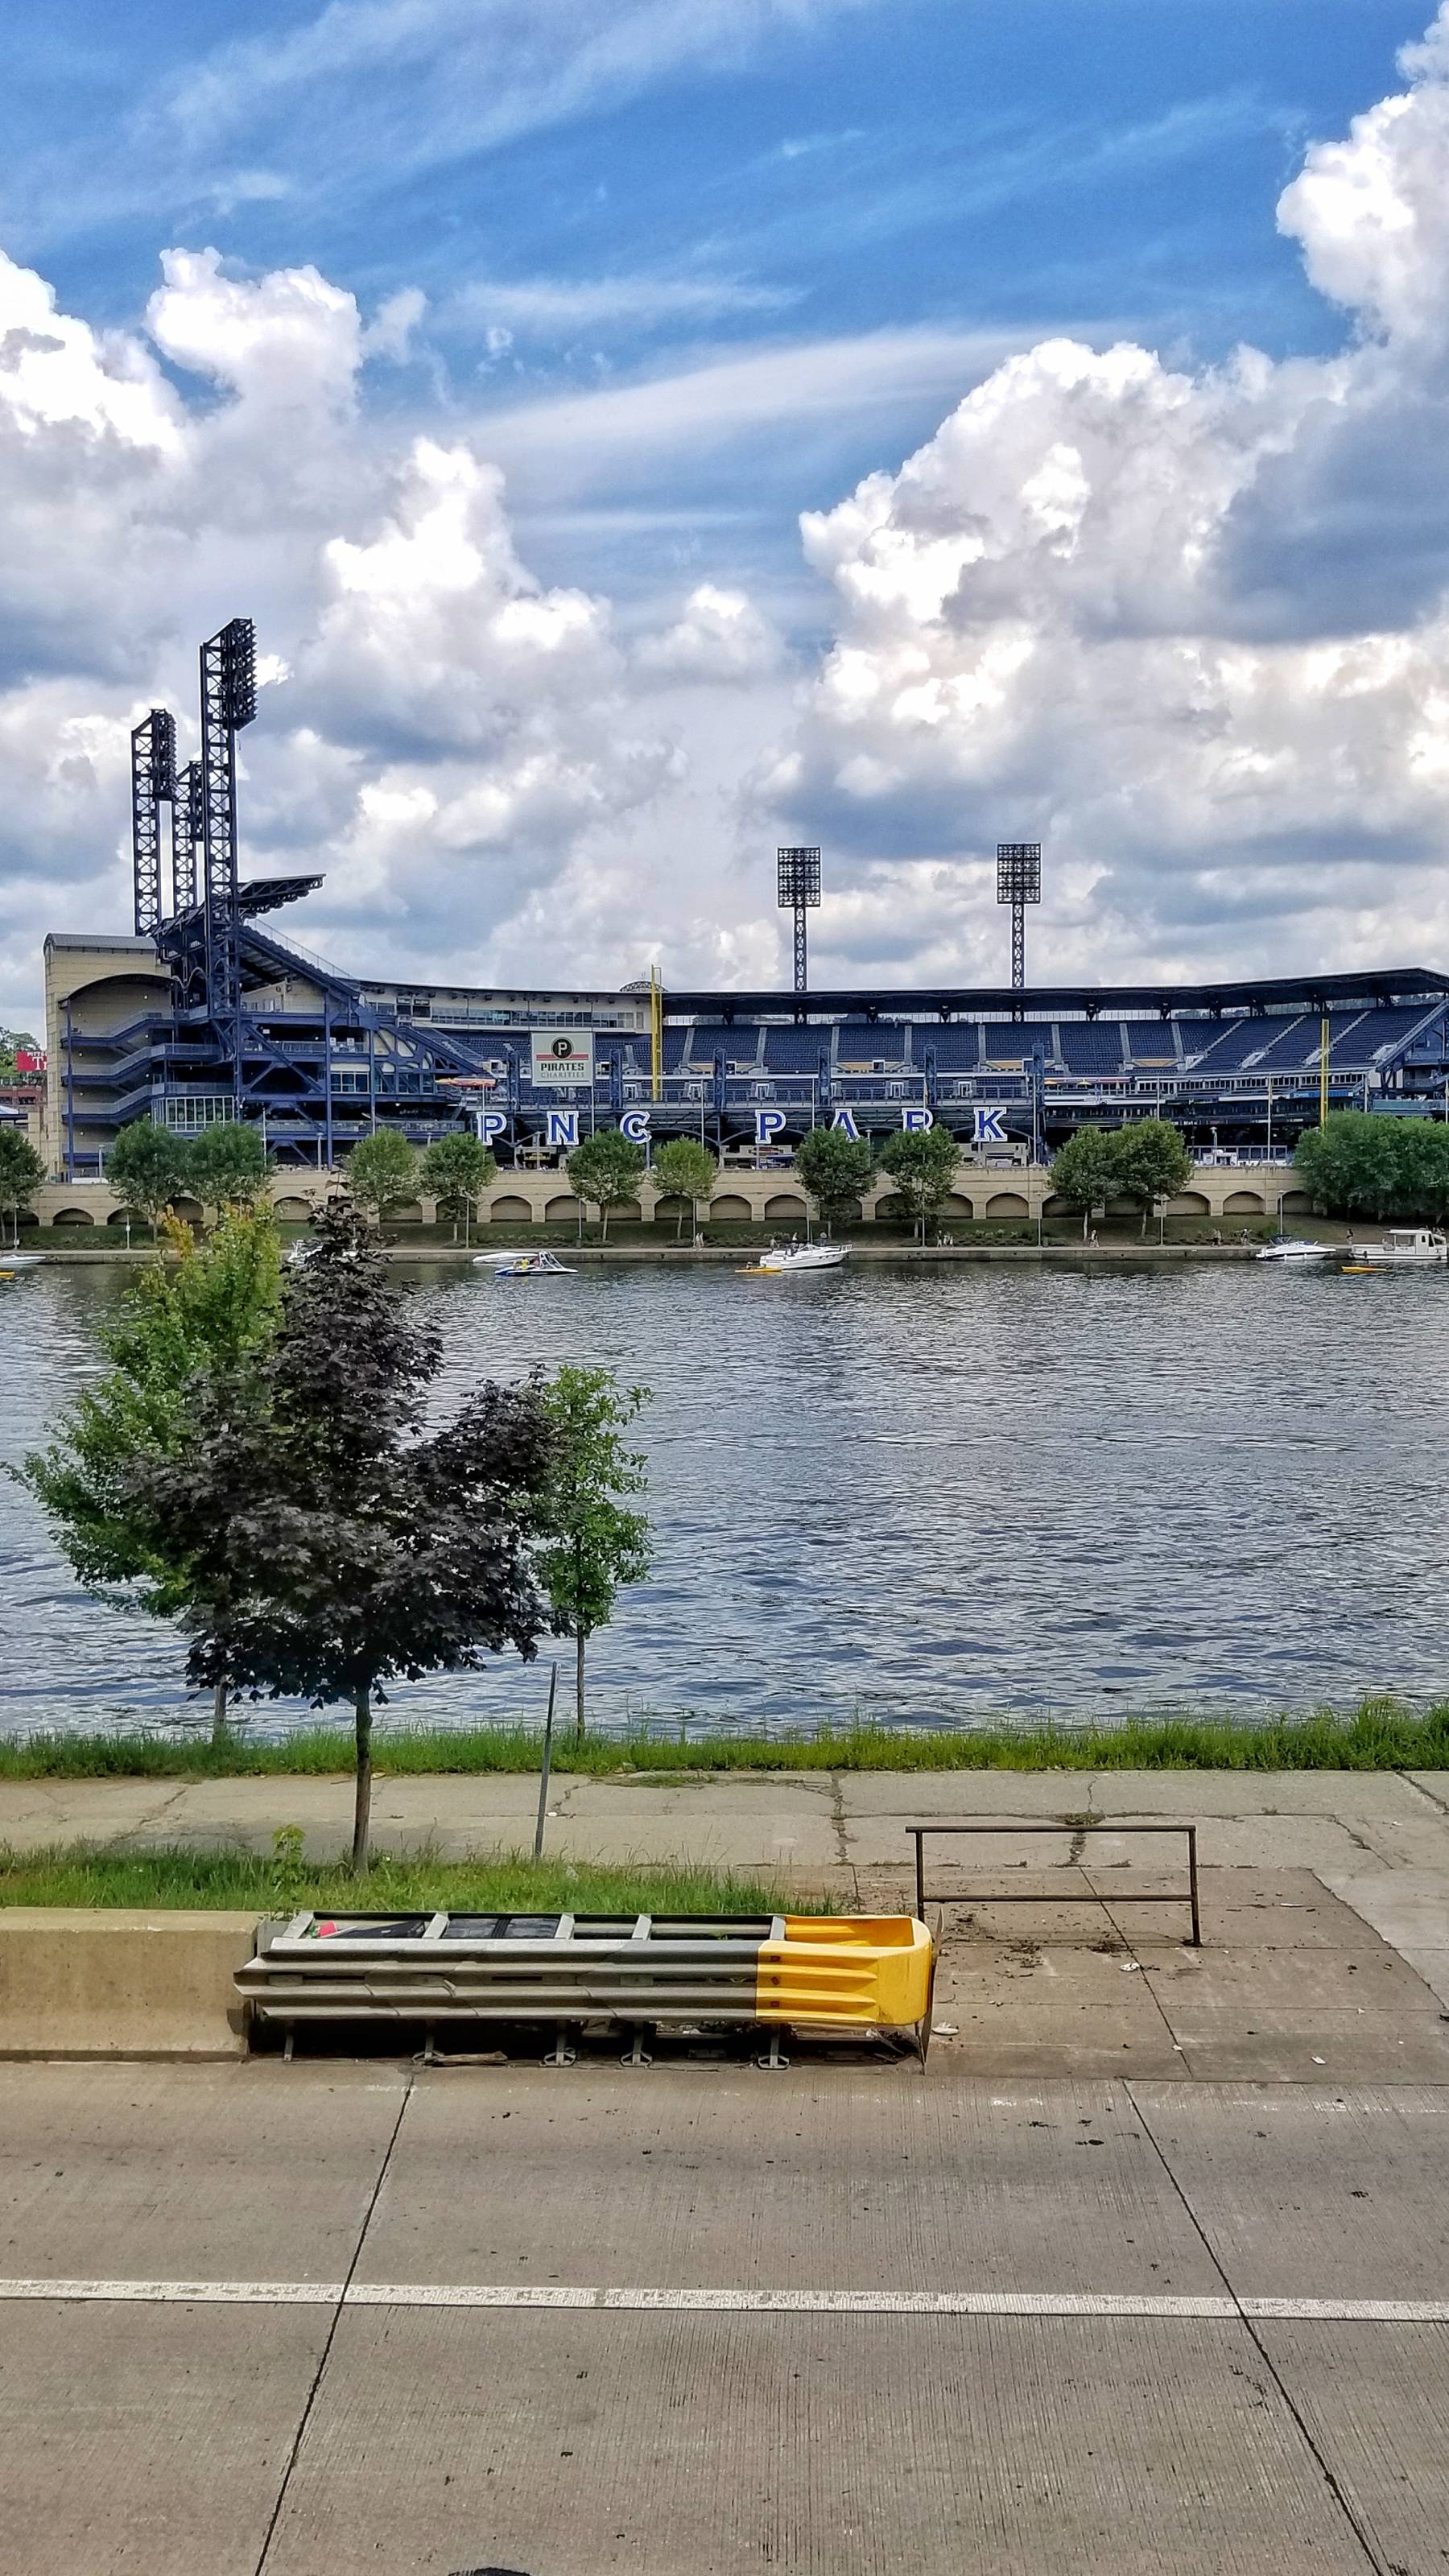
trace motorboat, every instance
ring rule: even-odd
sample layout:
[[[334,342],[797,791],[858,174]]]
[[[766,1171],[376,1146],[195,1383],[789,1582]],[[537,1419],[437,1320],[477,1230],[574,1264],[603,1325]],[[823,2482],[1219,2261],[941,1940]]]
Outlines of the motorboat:
[[[1436,1228],[1391,1228],[1384,1241],[1346,1246],[1345,1268],[1358,1271],[1444,1265],[1449,1259],[1449,1238]]]
[[[1280,1236],[1256,1254],[1257,1262],[1287,1267],[1309,1266],[1321,1263],[1334,1257],[1339,1248],[1308,1240]]]
[[[748,1266],[748,1275],[793,1275],[835,1270],[843,1266],[849,1258],[849,1248],[840,1244],[791,1244],[785,1245],[772,1244],[756,1263]]]
[[[0,1250],[0,1278],[8,1277],[43,1266],[39,1256]]]
[[[498,1279],[538,1276],[572,1275],[571,1267],[562,1263],[549,1251],[516,1250],[474,1256],[474,1266],[486,1268]]]

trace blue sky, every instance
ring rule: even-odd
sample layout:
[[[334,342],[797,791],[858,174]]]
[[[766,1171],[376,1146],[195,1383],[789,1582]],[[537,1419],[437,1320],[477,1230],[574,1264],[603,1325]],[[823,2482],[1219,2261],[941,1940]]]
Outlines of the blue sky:
[[[1324,566],[1321,404],[1298,401],[1295,361],[1329,369],[1375,325],[1333,281],[1332,213],[1285,230],[1274,209],[1313,153],[1405,82],[1397,50],[1423,34],[1431,0],[427,0],[171,0],[53,0],[10,25],[0,118],[0,249],[84,328],[96,367],[150,374],[190,446],[162,514],[189,562],[170,616],[79,581],[40,616],[46,545],[33,498],[34,423],[0,466],[23,482],[36,556],[6,666],[16,712],[65,734],[66,815],[0,836],[0,1009],[34,989],[25,955],[46,906],[73,920],[122,903],[114,751],[87,736],[97,802],[74,801],[74,730],[186,685],[186,620],[255,605],[279,657],[271,748],[256,749],[255,831],[263,853],[327,858],[329,944],[365,964],[386,924],[422,970],[459,939],[476,974],[547,970],[538,946],[568,890],[568,970],[610,974],[656,950],[685,974],[771,971],[777,933],[764,892],[771,835],[821,826],[840,843],[839,964],[967,973],[992,962],[985,862],[995,824],[1057,833],[1056,962],[1077,967],[1151,911],[1142,964],[1233,964],[1253,922],[1285,962],[1389,937],[1367,782],[1344,818],[1353,925],[1310,922],[1282,871],[1322,826],[1292,801],[1243,830],[1218,779],[1204,820],[1145,797],[1109,850],[1102,795],[1039,720],[1060,677],[987,777],[973,741],[933,768],[944,718],[960,726],[989,664],[931,663],[967,592],[936,604],[926,645],[879,628],[880,547],[922,555],[921,479],[892,484],[885,533],[848,514],[862,477],[894,478],[914,450],[957,534],[974,520],[971,490],[937,491],[943,423],[1003,363],[1041,343],[1130,344],[1191,385],[1206,440],[1215,370],[1245,341],[1264,354],[1292,429],[1264,434],[1299,549],[1269,604],[1194,605],[1193,638],[1353,622]],[[364,701],[371,642],[336,591],[375,601],[379,518],[423,440],[503,472],[502,498],[475,490],[455,528],[490,518],[480,617],[518,586],[595,602],[590,678],[560,683],[546,749],[558,784],[510,834],[476,824],[479,799],[518,797],[488,769],[519,688],[492,658],[474,731]],[[228,353],[313,290],[284,283],[313,270],[332,352],[316,433]],[[1060,478],[1078,431],[1043,407],[1096,401],[1053,380],[1014,392],[1021,488]],[[902,722],[936,727],[920,762],[865,738],[840,692],[864,653]],[[377,851],[377,815],[421,814],[434,794],[436,875]],[[270,473],[292,549],[262,563],[246,531]],[[74,454],[50,413],[57,512],[75,524]],[[164,254],[211,252],[215,269],[188,268],[165,313],[154,303]],[[1356,391],[1369,450],[1404,384]],[[624,721],[637,733],[627,783],[593,774]],[[1388,843],[1427,862],[1439,823],[1416,813]],[[919,663],[940,703],[901,718],[900,686]],[[1425,491],[1393,540],[1411,558],[1436,505]],[[1243,493],[1221,554],[1261,548]],[[1152,473],[1222,474],[1153,450]]]
[[[780,573],[796,564],[794,518],[928,435],[970,361],[952,363],[956,335],[1126,332],[1210,360],[1244,337],[1273,353],[1330,346],[1341,330],[1265,217],[1305,147],[1390,85],[1396,47],[1422,30],[1425,0],[878,0],[800,8],[577,7],[539,0],[247,6],[56,0],[13,24],[0,126],[0,240],[94,322],[135,323],[155,285],[161,246],[214,244],[244,270],[313,263],[369,310],[409,290],[428,297],[426,348],[386,389],[387,401],[484,420],[572,389],[592,392],[756,351],[786,369],[796,348],[866,334],[921,334],[921,354],[763,460],[755,438],[735,473],[716,447],[651,456],[651,506],[677,500],[710,564],[781,550]],[[648,584],[636,516],[618,539],[573,517],[531,550],[545,576]],[[611,453],[598,467],[539,473],[533,497],[639,508],[639,473]],[[589,38],[610,23],[638,22],[619,63],[589,62]],[[683,540],[673,525],[660,538],[666,562]]]

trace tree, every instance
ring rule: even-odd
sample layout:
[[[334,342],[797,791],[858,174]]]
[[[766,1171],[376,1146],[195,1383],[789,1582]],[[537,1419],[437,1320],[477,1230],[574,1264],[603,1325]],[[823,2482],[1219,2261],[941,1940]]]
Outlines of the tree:
[[[45,1177],[44,1161],[19,1127],[6,1122],[0,1129],[0,1212],[12,1215],[14,1238],[18,1243],[20,1210],[29,1204]]]
[[[1082,1233],[1085,1242],[1093,1209],[1105,1205],[1118,1184],[1117,1138],[1098,1128],[1082,1127],[1059,1150],[1051,1162],[1048,1176],[1050,1191],[1082,1211]]]
[[[22,1053],[32,1058],[38,1057],[40,1051],[37,1042],[30,1032],[0,1027],[0,1082],[13,1083],[22,1078],[16,1057]]]
[[[46,1450],[28,1457],[20,1474],[45,1508],[65,1557],[83,1584],[124,1588],[137,1606],[156,1616],[171,1616],[187,1605],[188,1540],[137,1495],[131,1477],[137,1459],[170,1462],[188,1441],[196,1387],[208,1374],[232,1378],[270,1349],[279,1313],[279,1246],[274,1226],[267,1214],[235,1212],[224,1218],[202,1248],[175,1218],[168,1222],[176,1263],[146,1270],[118,1317],[101,1329],[111,1372],[79,1394]],[[225,1733],[226,1688],[219,1682],[214,1703],[214,1734]]]
[[[916,1226],[923,1244],[934,1227],[957,1173],[960,1157],[957,1142],[943,1125],[933,1124],[929,1130],[905,1130],[889,1137],[880,1154],[881,1167],[891,1176]]]
[[[478,1196],[497,1180],[497,1164],[493,1154],[477,1137],[460,1131],[431,1143],[422,1157],[420,1172],[422,1186],[454,1221],[454,1241],[457,1237],[457,1217],[463,1215],[466,1238]]]
[[[603,1241],[607,1241],[609,1210],[632,1199],[649,1165],[646,1150],[613,1128],[599,1128],[568,1156],[566,1167],[571,1186],[581,1200],[599,1205]]]
[[[651,1534],[647,1515],[624,1508],[619,1498],[644,1492],[647,1480],[645,1457],[625,1447],[622,1435],[649,1397],[647,1388],[621,1388],[606,1368],[565,1364],[542,1393],[554,1437],[552,1464],[538,1514],[539,1570],[549,1596],[555,1633],[574,1637],[576,1650],[576,1737],[585,1732],[585,1656],[587,1638],[610,1619],[619,1586],[644,1580],[652,1560]]]
[[[703,1146],[687,1138],[667,1140],[655,1153],[652,1170],[656,1187],[662,1195],[676,1196],[689,1203],[693,1229],[697,1231],[699,1204],[708,1200],[717,1176],[717,1161]],[[676,1240],[681,1241],[684,1211],[681,1207],[678,1218]]]
[[[1148,1215],[1155,1200],[1169,1198],[1186,1187],[1193,1173],[1192,1160],[1179,1131],[1168,1122],[1153,1117],[1121,1130],[1113,1140],[1116,1189],[1142,1206],[1142,1232],[1145,1237]]]
[[[369,1867],[373,1711],[387,1680],[471,1669],[509,1644],[530,1658],[549,1619],[529,1555],[533,1521],[552,1461],[554,1433],[537,1386],[480,1385],[450,1422],[425,1434],[420,1428],[425,1392],[441,1365],[440,1337],[411,1320],[392,1293],[365,1221],[344,1199],[321,1211],[308,1262],[285,1273],[276,1343],[261,1363],[213,1375],[194,1391],[191,1433],[178,1455],[132,1469],[135,1502],[163,1528],[183,1567],[189,1677],[259,1697],[301,1696],[317,1707],[344,1699],[354,1710],[356,1758],[352,1867]]]
[[[346,1188],[354,1200],[381,1227],[390,1209],[413,1200],[419,1187],[419,1158],[405,1136],[397,1129],[382,1127],[352,1147],[346,1166]]]
[[[124,1205],[137,1209],[154,1231],[161,1219],[188,1187],[188,1146],[175,1132],[150,1121],[138,1121],[122,1128],[106,1159],[105,1177]]]
[[[812,1128],[802,1139],[793,1157],[797,1174],[814,1202],[818,1219],[825,1225],[845,1211],[853,1211],[873,1178],[874,1164],[870,1146],[865,1140],[849,1136],[844,1130],[823,1126]]]
[[[1294,1159],[1321,1207],[1348,1217],[1439,1217],[1449,1211],[1449,1128],[1438,1122],[1402,1119],[1381,1113],[1342,1112],[1331,1114],[1322,1127],[1305,1131],[1298,1140]]]
[[[193,1193],[216,1222],[226,1207],[252,1206],[265,1192],[268,1174],[268,1160],[259,1127],[234,1119],[214,1121],[191,1141],[185,1156],[185,1174]]]

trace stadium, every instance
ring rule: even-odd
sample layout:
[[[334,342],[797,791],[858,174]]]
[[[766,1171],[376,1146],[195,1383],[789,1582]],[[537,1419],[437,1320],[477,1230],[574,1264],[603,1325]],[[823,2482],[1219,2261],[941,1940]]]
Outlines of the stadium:
[[[490,1141],[502,1171],[537,1174],[555,1166],[593,1125],[616,1122],[640,1140],[696,1135],[730,1167],[775,1168],[806,1129],[823,1122],[866,1136],[939,1121],[958,1137],[966,1164],[1039,1168],[1076,1128],[1160,1116],[1178,1125],[1200,1165],[1286,1164],[1298,1133],[1330,1107],[1409,1117],[1449,1113],[1449,978],[1422,968],[1200,984],[1027,988],[1019,901],[1013,905],[1013,982],[995,989],[807,989],[803,908],[819,899],[818,852],[782,852],[782,895],[796,898],[796,981],[789,991],[673,990],[652,977],[621,991],[488,990],[363,978],[331,966],[276,926],[275,915],[317,889],[321,877],[242,878],[238,867],[235,737],[255,712],[253,628],[238,618],[201,647],[201,758],[178,770],[174,717],[154,709],[133,734],[134,918],[128,935],[53,933],[44,946],[47,1064],[42,1141],[54,1183],[101,1182],[109,1149],[126,1123],[148,1118],[187,1135],[220,1118],[258,1122],[277,1167],[315,1174],[335,1170],[359,1138],[387,1125],[420,1146],[464,1125]],[[788,874],[786,862],[815,861],[813,891]]]

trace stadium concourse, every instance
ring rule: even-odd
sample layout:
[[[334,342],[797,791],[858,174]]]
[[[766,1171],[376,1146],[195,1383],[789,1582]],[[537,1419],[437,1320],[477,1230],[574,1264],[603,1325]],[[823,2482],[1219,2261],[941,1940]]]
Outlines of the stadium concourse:
[[[361,1135],[392,1126],[420,1146],[464,1125],[487,1137],[504,1172],[553,1170],[591,1126],[617,1122],[641,1141],[690,1134],[741,1167],[766,1169],[819,1122],[868,1136],[941,1120],[983,1169],[1042,1164],[1075,1128],[1161,1115],[1178,1124],[1198,1161],[1281,1162],[1322,1103],[1401,1116],[1442,1114],[1449,1103],[1449,977],[1419,968],[1207,985],[729,993],[673,991],[651,982],[617,991],[493,991],[369,980],[333,968],[262,923],[268,909],[308,891],[314,881],[282,879],[239,888],[236,993],[224,1006],[162,924],[152,936],[51,935],[44,950],[48,1052],[43,1145],[54,1182],[97,1182],[119,1129],[147,1117],[187,1135],[221,1117],[258,1122],[277,1166],[302,1172],[335,1169]]]

